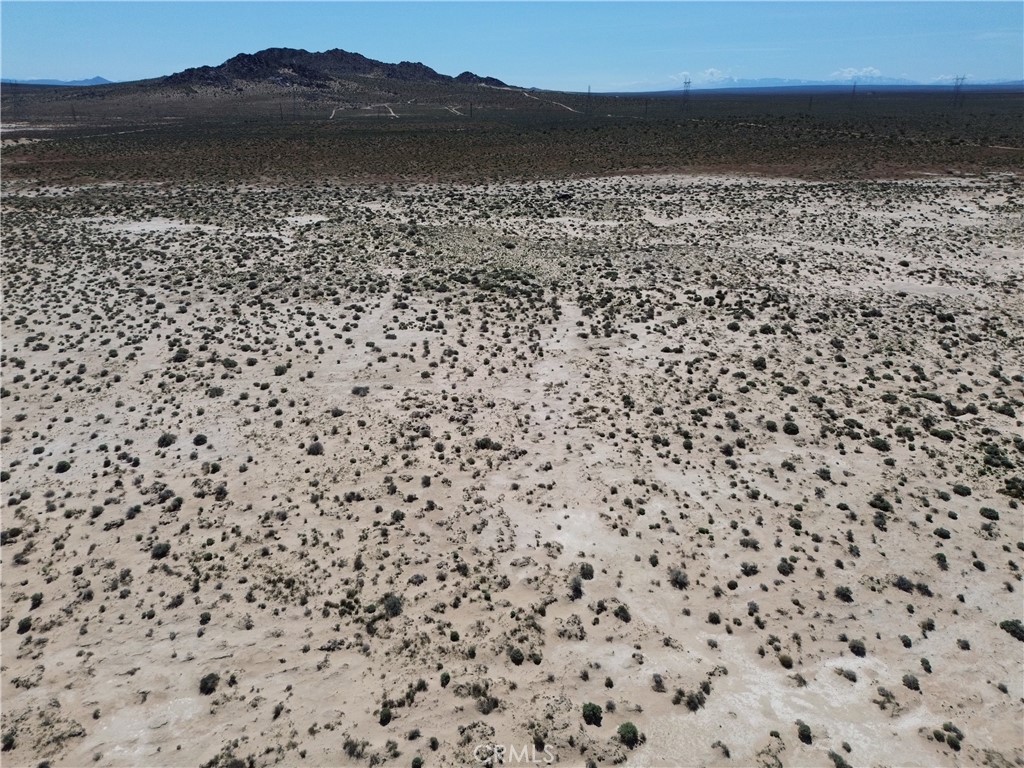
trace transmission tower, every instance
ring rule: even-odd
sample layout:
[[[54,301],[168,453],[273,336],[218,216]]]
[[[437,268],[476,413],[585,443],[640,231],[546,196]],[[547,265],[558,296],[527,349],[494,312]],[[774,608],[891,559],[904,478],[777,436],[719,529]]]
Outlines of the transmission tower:
[[[960,76],[956,76],[954,81],[953,96],[953,104],[954,108],[961,106],[963,97],[962,90],[962,86],[967,76],[962,75]]]
[[[684,110],[687,106],[689,101],[691,81],[688,75],[684,80],[683,87],[683,104]]]

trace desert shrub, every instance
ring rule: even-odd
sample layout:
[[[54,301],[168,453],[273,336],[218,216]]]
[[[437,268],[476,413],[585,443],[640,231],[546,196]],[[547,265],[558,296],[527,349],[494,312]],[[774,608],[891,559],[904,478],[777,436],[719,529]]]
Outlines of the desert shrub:
[[[636,727],[633,723],[627,721],[620,725],[617,732],[620,741],[626,746],[631,749],[639,743],[640,737],[639,733]]]
[[[905,674],[902,679],[903,684],[909,689],[913,691],[920,691],[920,686],[917,677],[911,674]]]
[[[866,656],[866,647],[863,641],[858,639],[849,640],[848,646],[850,650],[855,656],[862,657]]]
[[[614,615],[622,621],[628,624],[631,620],[631,615],[626,604],[619,604],[614,611]]]
[[[308,445],[307,450],[307,454],[311,456],[318,456],[323,455],[324,451],[324,447],[320,441],[313,441]]]
[[[672,568],[669,574],[669,582],[675,589],[684,590],[689,586],[689,580],[688,576],[684,570],[677,568]]]
[[[1000,622],[999,627],[1019,641],[1024,642],[1024,625],[1019,619],[1013,619],[1011,620],[1005,620]]]
[[[891,503],[880,494],[875,494],[868,503],[870,507],[886,513],[891,513],[893,510]]]
[[[525,658],[524,652],[517,646],[511,646],[508,651],[508,655],[511,661],[517,666],[521,665]]]
[[[783,431],[785,435],[796,436],[799,432],[799,428],[796,422],[788,421],[783,424]]]
[[[389,592],[383,599],[381,604],[385,615],[389,618],[395,618],[401,614],[403,606],[403,599],[398,595]]]
[[[56,473],[64,473],[71,469],[71,463],[66,460],[61,460],[56,463],[55,469]]]
[[[808,745],[812,744],[812,733],[810,728],[806,723],[799,719],[796,723],[798,727],[798,736],[801,742]]]
[[[193,445],[199,447],[205,445],[208,441],[207,435],[201,434],[197,434],[193,439]]]
[[[476,703],[476,707],[478,711],[485,715],[489,714],[499,706],[500,702],[495,696],[487,695],[477,699]]]
[[[161,559],[165,557],[169,554],[172,545],[168,542],[158,542],[153,547],[151,553],[152,559]]]
[[[169,432],[165,432],[157,439],[157,444],[159,448],[166,448],[174,444],[177,440],[177,436]]]
[[[583,719],[586,724],[596,726],[600,726],[602,722],[602,710],[600,706],[589,702],[583,705]]]
[[[980,511],[981,516],[988,520],[993,521],[997,521],[1000,519],[1000,515],[998,511],[994,509],[986,507],[982,507]]]
[[[574,601],[580,599],[583,595],[582,581],[578,576],[574,576],[570,581],[570,599]]]
[[[902,591],[909,593],[913,591],[914,585],[910,579],[902,575],[894,578],[893,585]]]
[[[970,487],[963,484],[955,484],[952,488],[953,493],[959,496],[964,497],[970,496],[972,494],[972,490]]]
[[[840,586],[836,588],[834,593],[837,599],[841,600],[842,602],[849,603],[853,602],[853,598],[851,588],[844,586]]]
[[[25,617],[18,621],[17,634],[24,634],[30,631],[32,625],[32,621],[31,617]]]
[[[582,578],[586,580],[590,580],[594,578],[594,569],[592,564],[585,562],[580,564],[579,570],[579,574]]]
[[[219,675],[211,672],[200,679],[199,687],[200,693],[204,695],[210,695],[215,692],[220,680]]]
[[[392,710],[388,707],[382,707],[379,713],[379,724],[382,726],[386,726],[391,722],[392,718]]]
[[[794,566],[787,558],[782,558],[777,567],[779,573],[784,576],[790,576],[794,571]]]

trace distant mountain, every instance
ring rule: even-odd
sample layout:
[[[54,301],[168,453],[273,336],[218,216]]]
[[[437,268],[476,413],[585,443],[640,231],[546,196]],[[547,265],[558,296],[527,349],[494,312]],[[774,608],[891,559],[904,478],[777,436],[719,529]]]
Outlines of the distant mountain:
[[[80,80],[73,80],[39,79],[21,80],[4,78],[2,82],[7,83],[27,85],[66,86],[86,86],[107,85],[113,82],[102,77],[98,76],[92,78]]]
[[[252,54],[241,53],[217,66],[204,66],[187,69],[160,79],[166,85],[205,86],[232,88],[255,84],[328,89],[353,78],[397,81],[409,83],[422,83],[505,86],[500,80],[465,72],[455,77],[440,74],[422,63],[405,61],[395,64],[380,62],[358,54],[338,49],[312,53],[302,49],[271,48]]]
[[[690,85],[694,89],[760,88],[803,87],[831,86],[836,87],[859,85],[857,86],[913,86],[922,84],[911,80],[878,76],[860,76],[862,77],[830,80],[814,80],[774,78],[740,79],[731,77]]]
[[[953,88],[954,82],[943,81],[926,83],[909,79],[880,76],[859,76],[855,78],[816,80],[774,78],[740,79],[731,77],[691,84],[691,90],[777,88],[797,88],[801,87],[826,88],[878,87],[887,88],[895,87],[906,88]],[[991,81],[975,80],[965,81],[963,87],[967,88],[999,86],[1004,87],[1018,87],[1022,81]],[[674,90],[683,90],[677,86]]]

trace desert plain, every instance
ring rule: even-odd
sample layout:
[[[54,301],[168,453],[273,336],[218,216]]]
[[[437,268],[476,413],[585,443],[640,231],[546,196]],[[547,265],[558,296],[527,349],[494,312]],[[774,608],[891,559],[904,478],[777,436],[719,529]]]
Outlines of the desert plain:
[[[1024,560],[1024,186],[1019,168],[806,178],[731,169],[464,179],[316,177],[62,179],[9,171],[34,145],[10,144],[3,187],[2,532],[2,729],[4,766],[612,766],[1017,766],[1024,763],[1021,565]]]

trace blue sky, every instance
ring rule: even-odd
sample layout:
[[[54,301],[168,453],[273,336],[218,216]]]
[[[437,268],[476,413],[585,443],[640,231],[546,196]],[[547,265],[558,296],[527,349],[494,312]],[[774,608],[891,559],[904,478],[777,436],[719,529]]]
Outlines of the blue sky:
[[[321,50],[341,48],[384,61],[418,60],[446,75],[469,70],[517,85],[576,91],[640,90],[678,87],[687,76],[697,87],[727,78],[837,79],[872,75],[935,83],[965,74],[970,82],[1024,79],[1024,2],[1011,2],[547,2],[101,2],[50,2],[1,0],[0,5],[0,76],[13,79],[80,79],[98,75],[114,80],[133,80],[169,74],[191,66],[218,64],[236,54],[276,46]]]

